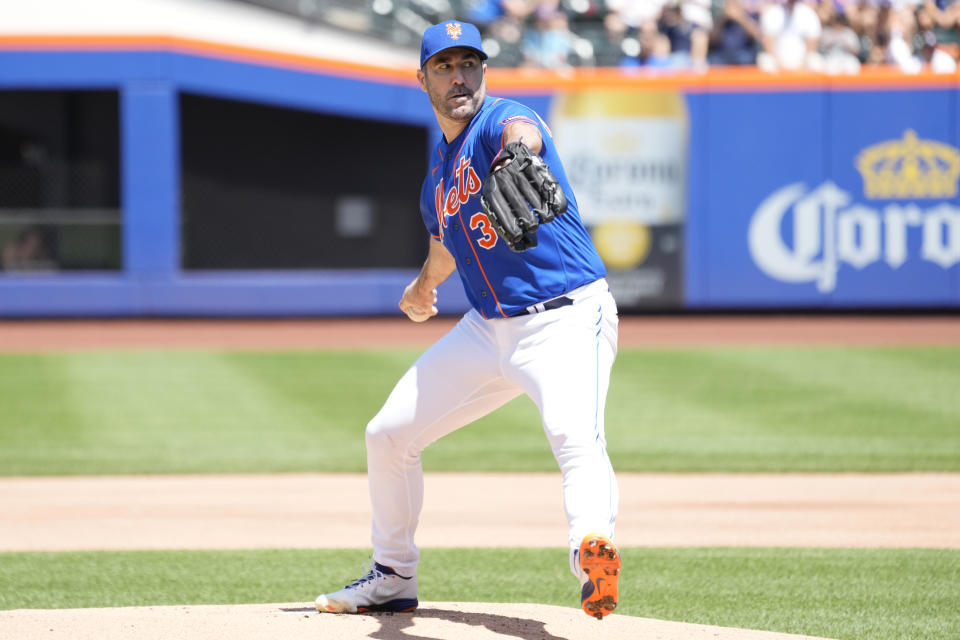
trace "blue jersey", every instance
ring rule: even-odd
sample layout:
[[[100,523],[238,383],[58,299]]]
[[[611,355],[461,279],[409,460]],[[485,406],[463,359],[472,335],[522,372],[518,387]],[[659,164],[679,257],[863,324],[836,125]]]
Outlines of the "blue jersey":
[[[580,218],[575,198],[565,174],[548,128],[535,111],[517,102],[488,96],[478,112],[456,139],[448,143],[443,138],[431,156],[428,173],[422,187],[420,203],[422,217],[429,233],[443,244],[453,255],[469,301],[485,318],[508,317],[522,312],[526,307],[554,298],[605,276],[605,269]],[[543,141],[541,156],[561,185],[568,202],[567,211],[555,217],[554,221],[540,226],[537,232],[538,247],[522,252],[513,252],[497,235],[483,210],[478,197],[492,161],[502,148],[502,136],[506,125],[516,121],[529,122],[539,128]]]

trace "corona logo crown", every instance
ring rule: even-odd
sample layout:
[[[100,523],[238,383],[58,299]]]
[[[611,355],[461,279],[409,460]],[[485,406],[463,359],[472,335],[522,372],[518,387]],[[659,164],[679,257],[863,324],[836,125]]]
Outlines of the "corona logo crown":
[[[873,199],[902,198],[948,198],[957,196],[957,183],[960,176],[960,151],[949,145],[937,141],[919,139],[913,130],[908,129],[901,140],[886,141],[866,148],[856,157],[856,166],[863,179],[865,197]]]

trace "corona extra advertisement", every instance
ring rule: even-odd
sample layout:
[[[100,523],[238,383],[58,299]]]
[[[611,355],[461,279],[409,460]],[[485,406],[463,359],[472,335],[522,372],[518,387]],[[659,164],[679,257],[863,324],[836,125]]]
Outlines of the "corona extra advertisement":
[[[841,262],[860,271],[881,261],[892,269],[899,269],[912,257],[949,269],[960,261],[960,209],[946,201],[924,209],[920,200],[955,198],[960,170],[960,152],[951,146],[934,141],[919,139],[914,131],[908,129],[901,140],[885,141],[864,150],[856,159],[856,165],[863,178],[863,201],[830,181],[809,189],[800,182],[785,186],[769,196],[757,209],[750,223],[748,239],[751,256],[758,267],[771,278],[789,283],[813,283],[819,292],[833,292],[837,286],[837,275]],[[914,232],[920,236],[919,256],[910,256],[907,237]],[[793,246],[786,245],[781,229],[785,223],[792,226]],[[870,207],[876,200],[893,202]]]
[[[676,92],[655,92],[592,90],[557,94],[552,105],[550,121],[567,174],[576,195],[582,217],[607,268],[611,291],[622,309],[658,307],[679,308],[682,304],[684,222],[689,126],[684,97]]]

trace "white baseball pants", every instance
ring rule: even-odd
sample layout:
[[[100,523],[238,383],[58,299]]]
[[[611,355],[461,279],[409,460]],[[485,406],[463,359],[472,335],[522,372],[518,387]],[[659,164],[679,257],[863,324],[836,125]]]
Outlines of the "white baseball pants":
[[[618,502],[618,486],[605,448],[604,409],[611,368],[616,355],[618,322],[616,305],[603,279],[568,293],[575,303],[561,308],[505,319],[484,319],[473,309],[445,336],[428,349],[402,377],[366,430],[368,475],[373,514],[372,535],[373,559],[405,575],[414,575],[420,555],[413,540],[423,501],[422,450],[435,440],[487,414],[525,392],[540,410],[543,428],[561,471],[564,501],[571,549],[577,547],[585,534],[596,531],[612,537]]]

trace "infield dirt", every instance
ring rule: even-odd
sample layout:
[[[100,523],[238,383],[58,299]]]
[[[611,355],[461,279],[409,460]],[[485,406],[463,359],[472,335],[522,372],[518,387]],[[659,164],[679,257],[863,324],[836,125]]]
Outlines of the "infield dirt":
[[[595,638],[606,640],[824,640],[807,636],[747,630],[611,615],[600,621],[588,617],[578,610],[547,605],[426,602],[413,614],[347,615],[321,614],[301,603],[281,604],[173,607],[135,607],[112,609],[81,609],[50,611],[26,610],[0,612],[0,629],[16,630],[18,640],[168,640],[258,640],[281,638],[285,640],[432,640],[587,640]]]
[[[422,323],[413,323],[404,318],[250,319],[212,320],[208,319],[84,320],[0,321],[0,352],[28,352],[96,349],[182,348],[297,349],[328,348],[358,349],[391,346],[427,346],[449,331],[457,319],[441,316]],[[622,346],[667,347],[702,345],[756,344],[904,345],[909,344],[960,344],[960,316],[771,316],[627,316],[620,319],[619,342]]]
[[[0,478],[4,518],[0,522],[0,551],[144,550],[149,549],[368,548],[371,516],[365,475],[355,474],[288,474],[280,475],[245,475]],[[731,546],[894,547],[960,548],[960,474],[620,474],[621,502],[616,541],[622,546]],[[565,547],[565,525],[559,474],[471,474],[439,473],[426,475],[424,508],[416,540],[421,547],[487,547],[529,545]]]

